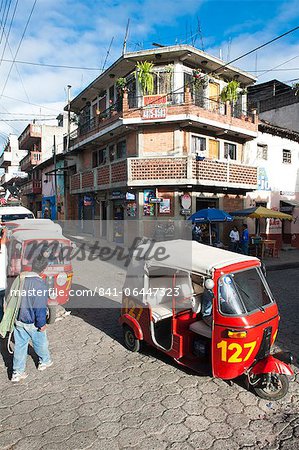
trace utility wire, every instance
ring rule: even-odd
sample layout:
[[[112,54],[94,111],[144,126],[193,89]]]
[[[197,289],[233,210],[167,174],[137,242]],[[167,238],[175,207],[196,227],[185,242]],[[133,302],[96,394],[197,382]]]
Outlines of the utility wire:
[[[234,62],[239,60],[260,49],[274,42],[291,33],[299,29],[299,26],[296,27],[280,35],[253,49],[226,63],[222,65],[216,69],[206,74],[207,75],[213,75],[216,71],[221,70],[221,69],[226,67]],[[184,85],[180,87],[169,92],[165,94],[165,96],[181,92],[184,88]],[[143,105],[142,107],[138,107],[137,110],[141,110],[140,111],[144,109]],[[148,106],[152,103],[155,103],[155,99],[151,102],[149,102],[147,106]]]
[[[0,39],[0,44],[1,44],[3,37],[3,35],[6,24],[9,12],[11,5],[11,0],[10,0],[8,6],[8,7],[5,18],[3,26],[1,21],[2,31]]]
[[[79,66],[63,65],[53,64],[41,63],[28,61],[18,60],[4,59],[1,61],[6,62],[14,62],[20,64],[36,66],[47,67],[57,68],[68,69],[82,70],[95,71],[103,71],[99,67],[95,68],[96,67],[85,67]]]
[[[29,102],[28,102],[24,100],[19,99],[4,95],[1,96],[4,98],[6,98],[15,101],[27,104],[41,108],[48,109],[46,110],[54,111],[58,114],[57,110],[56,109],[41,105]]]
[[[37,0],[34,0],[34,2],[29,15],[24,29],[18,46],[16,51],[14,59],[12,63],[8,74],[1,93],[0,97],[2,96],[4,92],[10,76],[12,69],[18,54],[20,48],[26,33],[28,26],[34,10]]]
[[[4,56],[7,45],[8,45],[8,41],[11,30],[12,24],[14,20],[18,4],[19,0],[17,0],[15,4],[14,10],[12,15],[10,23],[8,32],[6,34],[5,45],[4,45],[0,61],[0,67]],[[4,26],[2,29],[2,33],[0,43],[3,35],[5,35]]]
[[[216,72],[222,68],[224,68],[229,65],[253,53],[258,50],[259,50],[272,43],[276,41],[289,34],[290,34],[299,29],[299,26],[296,27],[274,38],[259,46],[232,60],[228,62],[224,65],[216,69],[212,72],[211,71],[212,74]]]

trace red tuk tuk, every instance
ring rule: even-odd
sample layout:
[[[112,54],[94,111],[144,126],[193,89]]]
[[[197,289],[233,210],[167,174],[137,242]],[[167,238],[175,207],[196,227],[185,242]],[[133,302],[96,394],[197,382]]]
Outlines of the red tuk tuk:
[[[49,324],[55,320],[56,312],[56,306],[65,304],[69,299],[69,294],[71,286],[73,274],[71,259],[70,259],[72,247],[71,241],[58,232],[49,230],[32,229],[30,230],[24,230],[16,231],[11,234],[8,250],[8,265],[7,270],[8,276],[16,276],[25,271],[31,272],[32,262],[37,255],[42,253],[48,260],[48,265],[42,276],[49,287]]]
[[[289,365],[292,361],[292,354],[279,352],[274,355],[271,350],[277,334],[279,319],[278,308],[261,268],[261,263],[259,259],[204,245],[194,241],[175,240],[169,242],[150,244],[150,251],[148,245],[141,245],[136,251],[128,271],[123,292],[123,300],[120,323],[123,327],[125,346],[132,351],[139,351],[144,343],[157,348],[171,357],[178,363],[201,373],[209,373],[214,376],[226,380],[232,380],[245,374],[247,383],[260,397],[274,400],[282,398],[288,391],[288,376],[293,375],[293,371]],[[210,297],[211,327],[203,317],[203,303],[207,304]]]

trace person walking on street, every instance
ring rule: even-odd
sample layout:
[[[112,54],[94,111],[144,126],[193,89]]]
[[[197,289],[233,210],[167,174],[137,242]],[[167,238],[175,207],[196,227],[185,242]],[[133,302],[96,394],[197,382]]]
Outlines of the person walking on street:
[[[249,236],[247,224],[243,224],[243,227],[241,241],[241,245],[242,253],[246,255],[250,254],[249,253]]]
[[[229,235],[230,239],[230,250],[236,252],[237,252],[239,248],[240,238],[238,228],[235,226],[234,226]]]
[[[1,254],[2,241],[4,234],[4,228],[0,223],[0,252]]]
[[[15,323],[14,332],[15,350],[14,348],[12,382],[18,382],[28,377],[25,371],[28,347],[30,340],[39,359],[38,370],[42,371],[53,365],[53,363],[50,356],[46,331],[46,327],[47,305],[49,292],[46,284],[40,276],[47,266],[47,260],[40,256],[35,258],[32,264],[32,271],[25,275],[21,296],[20,308]]]

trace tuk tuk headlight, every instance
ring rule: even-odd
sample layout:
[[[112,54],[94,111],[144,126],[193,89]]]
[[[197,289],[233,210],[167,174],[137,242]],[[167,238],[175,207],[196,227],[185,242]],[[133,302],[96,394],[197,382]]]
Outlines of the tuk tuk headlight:
[[[64,272],[60,273],[59,273],[56,280],[58,286],[62,286],[66,284],[67,280],[67,274]]]

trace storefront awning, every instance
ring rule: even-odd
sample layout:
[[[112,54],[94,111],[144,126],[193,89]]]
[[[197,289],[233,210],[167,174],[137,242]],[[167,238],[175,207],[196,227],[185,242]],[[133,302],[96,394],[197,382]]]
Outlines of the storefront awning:
[[[299,202],[295,200],[281,200],[281,202],[294,207],[299,207]]]

